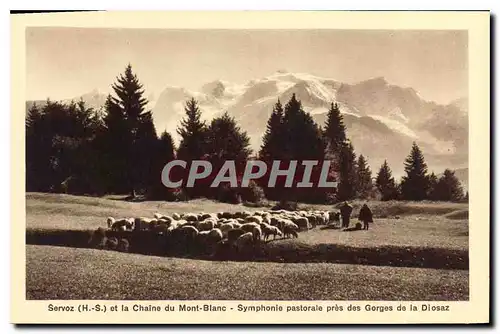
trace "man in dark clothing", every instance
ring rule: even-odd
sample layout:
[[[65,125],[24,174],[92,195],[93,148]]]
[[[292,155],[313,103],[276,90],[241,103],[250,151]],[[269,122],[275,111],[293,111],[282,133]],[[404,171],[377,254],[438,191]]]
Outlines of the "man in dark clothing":
[[[368,230],[369,228],[369,223],[372,222],[373,222],[373,218],[372,213],[370,209],[367,205],[368,204],[364,204],[360,210],[358,219],[363,222],[363,228],[364,230]]]
[[[343,228],[347,228],[349,225],[350,216],[352,212],[353,209],[351,205],[350,206],[346,200],[343,205],[340,208],[340,212],[342,219],[342,226]]]

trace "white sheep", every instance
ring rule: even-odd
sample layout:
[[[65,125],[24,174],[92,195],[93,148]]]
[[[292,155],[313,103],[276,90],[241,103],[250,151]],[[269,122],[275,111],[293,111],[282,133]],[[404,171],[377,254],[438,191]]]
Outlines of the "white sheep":
[[[302,230],[307,230],[311,228],[312,227],[309,221],[306,217],[299,217],[294,220],[294,223]]]
[[[258,216],[249,216],[251,217],[246,217],[245,220],[246,223],[255,223],[259,224],[263,222],[262,217]]]
[[[184,226],[180,227],[180,229],[184,235],[185,237],[189,237],[193,239],[198,235],[199,231],[193,226],[185,225],[187,226]]]
[[[219,228],[215,228],[211,230],[210,230],[208,234],[208,237],[211,243],[214,244],[215,244],[223,240],[224,236],[223,237],[223,233]]]
[[[277,228],[279,227],[268,225],[263,225],[265,226],[261,226],[263,235],[264,236],[264,240],[267,240],[270,235],[273,235],[273,241],[276,237],[277,236],[281,236],[284,234]]]
[[[257,242],[261,240],[262,236],[262,231],[260,226],[255,226],[252,231],[253,236],[254,238],[254,242]]]
[[[108,228],[112,228],[111,227],[116,220],[114,220],[116,219],[112,217],[108,217],[107,220],[107,224]]]
[[[197,223],[196,226],[199,231],[209,231],[215,228],[216,222],[214,219],[207,219],[203,221]]]
[[[175,220],[179,220],[181,219],[181,215],[177,213],[173,213],[172,216],[173,219]]]
[[[234,244],[238,252],[240,252],[244,250],[251,245],[253,245],[254,241],[254,237],[252,232],[247,232],[238,237],[238,239],[236,239],[235,244]]]
[[[161,215],[157,218],[155,218],[159,221],[163,221],[166,222],[170,224],[173,220],[174,221],[173,217],[165,215]]]
[[[256,223],[246,223],[238,227],[246,232],[252,232],[254,227],[260,227],[260,225]]]
[[[190,221],[196,221],[194,222],[198,221],[198,215],[197,215],[193,213],[187,213],[185,214],[184,214],[182,218],[185,220]]]
[[[296,224],[291,221],[289,221],[285,220],[284,228],[283,229],[283,233],[285,237],[289,237],[291,235],[297,237],[298,237],[297,230],[298,232],[299,228]]]
[[[110,227],[113,230],[117,230],[124,231],[128,229],[132,229],[132,225],[128,219],[122,219],[118,220],[114,220]]]
[[[222,224],[219,228],[222,233],[225,239],[226,237],[227,239],[227,234],[229,230],[233,229],[234,227],[232,223],[224,223],[226,224]]]

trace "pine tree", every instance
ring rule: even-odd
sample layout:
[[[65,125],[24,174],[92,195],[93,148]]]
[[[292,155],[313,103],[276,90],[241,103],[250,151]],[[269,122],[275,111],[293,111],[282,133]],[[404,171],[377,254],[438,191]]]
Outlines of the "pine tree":
[[[49,160],[52,144],[52,136],[45,120],[44,113],[45,108],[41,109],[35,104],[29,110],[25,121],[26,135],[26,191],[49,191],[51,185]]]
[[[226,111],[221,117],[214,118],[211,123],[206,132],[207,151],[208,157],[214,165],[220,165],[229,160],[234,160],[237,164],[241,164],[245,165],[248,158],[251,153],[250,144],[250,140],[246,132],[242,131],[233,118],[231,118]]]
[[[372,192],[373,185],[372,180],[372,174],[366,160],[363,155],[360,155],[357,162],[357,189],[358,197],[364,199],[369,198]]]
[[[148,197],[154,199],[174,200],[176,199],[173,194],[175,190],[173,189],[166,188],[161,181],[161,174],[166,164],[175,159],[175,145],[172,136],[165,130],[161,135],[156,144],[156,150],[154,158],[154,164],[150,174],[152,177],[148,191]]]
[[[409,200],[420,201],[427,198],[428,187],[427,166],[425,162],[423,154],[418,145],[414,142],[410,153],[405,162],[405,170],[406,174],[401,181],[401,195],[404,200]]]
[[[300,101],[296,97],[294,93],[285,107],[285,111],[283,121],[283,136],[285,143],[282,151],[285,158],[292,160],[319,160],[323,158],[325,150],[323,138],[318,126],[314,121],[310,114],[305,112]]]
[[[455,175],[453,170],[446,169],[443,174],[439,179],[436,186],[436,196],[438,200],[445,201],[450,201],[457,202],[463,199],[464,194],[463,189],[458,179]]]
[[[207,128],[205,122],[201,121],[201,112],[195,99],[192,98],[186,102],[185,110],[186,118],[181,121],[181,126],[176,130],[181,137],[181,140],[177,154],[179,159],[189,161],[200,159],[206,154],[206,132]]]
[[[131,196],[135,198],[137,189],[147,187],[147,175],[149,174],[152,162],[151,158],[154,154],[154,144],[157,139],[157,135],[153,122],[151,111],[147,111],[145,107],[148,103],[147,99],[143,97],[144,93],[143,87],[136,76],[132,71],[130,63],[123,73],[117,78],[117,82],[111,85],[117,97],[113,97],[106,102],[107,112],[105,118],[105,122],[108,128],[114,127],[113,131],[115,136],[120,136],[113,139],[113,141],[121,140],[120,147],[113,145],[113,149],[115,149],[122,155],[119,160],[125,161],[125,184]]]
[[[270,161],[274,159],[280,159],[285,145],[284,138],[283,127],[284,117],[284,113],[283,108],[279,99],[275,105],[272,113],[268,121],[265,134],[264,133],[263,142],[259,154],[260,159],[266,161]]]
[[[337,200],[339,201],[350,200],[356,197],[356,192],[357,171],[356,160],[356,156],[352,144],[347,140],[341,147],[339,157],[338,167],[339,173],[339,181],[337,193]]]
[[[393,177],[392,172],[386,160],[385,160],[380,168],[376,178],[376,182],[375,183],[377,188],[381,195],[381,200],[383,201],[392,200],[397,198],[397,186]]]
[[[101,125],[93,110],[86,107],[83,101],[77,103],[71,102],[67,104],[48,100],[42,110],[35,105],[29,110],[26,121],[26,166],[27,188],[31,191],[41,191],[70,192],[74,194],[84,194],[95,193],[99,184],[96,179],[96,164],[98,160],[92,146],[95,137]]]
[[[207,152],[208,160],[211,161],[214,171],[218,172],[223,165],[227,161],[231,160],[235,162],[237,178],[237,184],[240,184],[247,160],[252,152],[250,148],[250,139],[246,132],[242,131],[233,118],[226,112],[220,117],[214,118],[211,122],[207,130]],[[242,190],[227,183],[221,183],[217,189],[209,189],[207,183],[200,182],[199,190],[205,187],[206,191],[205,196],[217,199],[224,202],[237,203],[241,202]],[[211,177],[209,184],[214,180]]]
[[[292,160],[297,160],[297,167],[295,173],[297,183],[302,177],[303,170],[302,160],[323,160],[325,156],[325,143],[320,129],[311,116],[311,115],[303,110],[300,100],[299,101],[294,93],[285,106],[282,131],[280,136],[282,144],[277,157],[272,157],[272,160],[283,159],[286,163]],[[277,182],[275,189],[266,189],[266,195],[279,199],[284,200],[311,202],[325,202],[328,189],[321,189],[303,188],[295,189],[283,188],[284,184],[284,178]],[[312,171],[312,175],[318,175],[322,165],[316,165]],[[286,168],[284,164],[280,168]]]
[[[346,131],[345,126],[343,123],[343,118],[341,114],[337,103],[331,103],[331,105],[327,115],[327,118],[325,124],[325,129],[323,132],[323,134],[326,139],[329,146],[328,150],[333,153],[337,153],[342,146],[342,145],[346,140]]]
[[[427,198],[431,200],[437,200],[437,189],[438,179],[434,172],[432,172],[428,177],[428,187]]]

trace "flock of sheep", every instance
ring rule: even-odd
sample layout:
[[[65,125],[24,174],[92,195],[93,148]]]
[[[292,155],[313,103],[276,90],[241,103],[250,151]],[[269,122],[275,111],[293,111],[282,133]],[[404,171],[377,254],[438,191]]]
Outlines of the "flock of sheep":
[[[302,211],[270,210],[253,212],[245,211],[236,212],[202,213],[198,214],[190,213],[165,215],[160,213],[155,213],[153,218],[144,217],[116,219],[112,217],[107,218],[108,230],[117,232],[136,231],[148,231],[157,236],[164,236],[170,240],[174,240],[186,246],[196,246],[205,250],[212,251],[221,244],[228,245],[237,252],[243,252],[263,241],[268,241],[272,235],[273,240],[278,237],[285,238],[298,237],[298,233],[314,228],[318,225],[324,225],[339,222],[339,212],[333,211]],[[113,240],[112,245],[115,249],[124,248],[123,242]]]

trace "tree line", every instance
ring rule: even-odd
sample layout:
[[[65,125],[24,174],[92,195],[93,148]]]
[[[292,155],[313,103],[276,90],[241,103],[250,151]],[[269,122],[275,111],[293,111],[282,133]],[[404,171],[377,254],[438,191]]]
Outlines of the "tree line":
[[[423,154],[415,142],[405,163],[405,175],[399,184],[395,181],[387,162],[382,165],[374,179],[365,156],[356,154],[353,145],[348,139],[339,106],[334,102],[330,106],[324,128],[315,123],[310,114],[305,112],[300,101],[294,94],[285,105],[277,101],[269,118],[260,150],[254,154],[250,148],[250,140],[246,132],[241,130],[233,117],[226,113],[208,122],[202,121],[202,112],[194,98],[185,102],[185,116],[177,129],[180,140],[179,148],[175,147],[171,134],[165,131],[158,135],[154,126],[151,111],[146,109],[147,103],[142,85],[129,64],[112,85],[114,96],[108,95],[103,111],[86,107],[84,101],[65,103],[48,101],[42,108],[34,104],[29,110],[26,119],[26,191],[51,192],[97,195],[112,194],[127,194],[132,198],[142,195],[148,198],[172,201],[203,197],[236,204],[243,201],[258,202],[264,199],[317,203],[329,203],[357,198],[389,200],[431,200],[458,201],[464,198],[463,190],[453,171],[446,169],[439,179],[434,173],[428,174]],[[223,183],[218,188],[210,188],[208,182],[199,179],[193,188],[167,189],[160,181],[161,171],[167,162],[177,159],[189,162],[202,159],[210,161],[216,170],[227,160],[235,160],[239,179],[247,160],[257,159],[269,162],[279,160],[285,163],[294,160],[333,161],[328,179],[338,181],[338,188],[286,188],[283,179],[279,179],[275,187],[267,187],[266,177],[253,182],[246,188],[232,188]],[[312,175],[318,175],[321,165],[313,166]],[[298,176],[305,171],[298,166]]]

